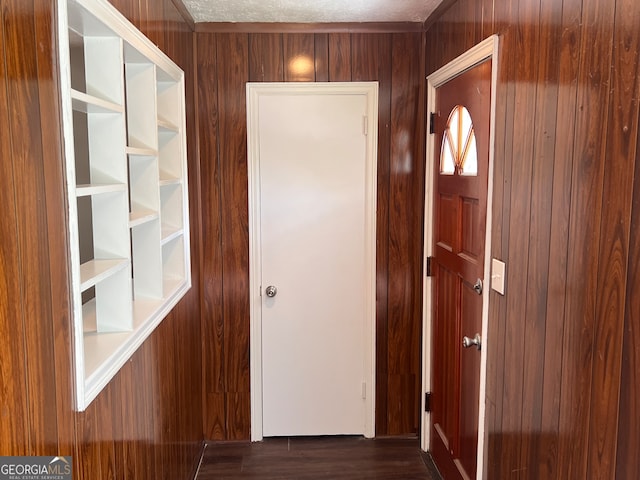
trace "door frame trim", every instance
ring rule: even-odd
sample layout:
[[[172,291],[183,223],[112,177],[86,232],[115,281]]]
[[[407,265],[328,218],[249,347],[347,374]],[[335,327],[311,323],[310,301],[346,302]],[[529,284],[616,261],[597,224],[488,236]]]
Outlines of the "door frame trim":
[[[260,195],[260,172],[258,118],[260,96],[267,95],[313,94],[334,95],[357,94],[366,96],[368,116],[363,121],[363,128],[367,128],[365,186],[365,241],[364,250],[367,258],[364,279],[366,283],[365,313],[367,320],[363,328],[365,355],[363,360],[366,386],[364,437],[372,438],[375,434],[375,378],[376,371],[375,350],[376,334],[376,217],[378,118],[378,82],[315,82],[311,83],[281,82],[248,82],[246,88],[247,116],[247,134],[249,241],[250,335],[251,441],[260,441],[263,437],[262,368],[262,317],[261,280]]]
[[[485,238],[484,285],[490,286],[492,207],[493,199],[496,110],[496,92],[498,73],[498,59],[499,39],[498,35],[492,35],[477,45],[427,77],[427,112],[433,112],[435,108],[435,94],[437,88],[472,67],[488,59],[492,59],[491,99],[488,182],[487,191],[487,206]],[[486,408],[486,393],[488,328],[490,289],[486,289],[487,295],[483,295],[482,318],[482,340],[480,381],[477,468],[477,478],[483,478],[486,432],[485,426]],[[424,241],[424,250],[425,258],[433,255],[433,215],[434,201],[432,197],[434,185],[435,140],[434,135],[427,133],[426,146]],[[431,391],[431,354],[433,309],[432,278],[426,276],[426,261],[423,282],[423,392]],[[431,439],[431,422],[430,413],[425,412],[423,394],[421,446],[424,451],[429,450]]]

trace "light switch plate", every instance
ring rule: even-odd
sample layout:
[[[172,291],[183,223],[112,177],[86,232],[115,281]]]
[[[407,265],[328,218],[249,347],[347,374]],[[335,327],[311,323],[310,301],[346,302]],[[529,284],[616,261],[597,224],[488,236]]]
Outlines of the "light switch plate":
[[[505,263],[501,261],[494,258],[492,259],[491,272],[491,288],[495,291],[504,296],[505,286],[505,273],[506,267]]]

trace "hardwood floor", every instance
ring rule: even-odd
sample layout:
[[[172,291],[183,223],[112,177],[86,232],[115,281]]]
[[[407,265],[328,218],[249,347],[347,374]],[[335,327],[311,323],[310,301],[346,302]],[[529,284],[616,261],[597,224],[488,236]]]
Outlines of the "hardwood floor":
[[[420,451],[418,438],[394,437],[371,439],[349,436],[347,437],[310,437],[270,438],[258,443],[240,442],[211,442],[206,447],[201,465],[196,480],[248,479],[274,480],[279,479],[349,479],[381,479],[441,480],[428,455]]]

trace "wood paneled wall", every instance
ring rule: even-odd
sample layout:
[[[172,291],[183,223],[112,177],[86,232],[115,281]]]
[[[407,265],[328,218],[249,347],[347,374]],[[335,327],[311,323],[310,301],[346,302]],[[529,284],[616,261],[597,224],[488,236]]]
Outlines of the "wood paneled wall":
[[[492,255],[507,262],[506,296],[491,293],[487,411],[488,447],[487,478],[554,479],[601,478],[636,479],[640,474],[639,354],[640,298],[635,291],[640,263],[638,244],[640,205],[638,137],[639,104],[640,2],[627,0],[459,0],[428,29],[426,62],[428,74],[494,32],[500,35],[492,247]]]
[[[193,32],[170,0],[119,0],[113,3],[185,69],[187,81],[188,138],[191,211],[193,288],[83,414],[73,410],[72,342],[66,228],[66,207],[59,97],[55,5],[51,0],[0,0],[1,32],[0,39],[0,158],[3,174],[0,178],[0,195],[3,212],[0,221],[0,429],[0,455],[73,455],[76,479],[190,479],[202,445],[201,355],[200,342],[200,192],[195,122]]]
[[[419,33],[378,34],[366,33],[196,33],[197,46],[200,161],[202,167],[203,269],[203,304],[204,432],[207,439],[248,439],[250,434],[248,224],[245,82],[253,81],[380,81],[379,115],[377,254],[377,435],[415,433],[418,427],[420,400],[421,268],[424,167],[424,58],[423,35]],[[311,59],[314,68],[304,73],[294,73],[288,65],[297,55]]]

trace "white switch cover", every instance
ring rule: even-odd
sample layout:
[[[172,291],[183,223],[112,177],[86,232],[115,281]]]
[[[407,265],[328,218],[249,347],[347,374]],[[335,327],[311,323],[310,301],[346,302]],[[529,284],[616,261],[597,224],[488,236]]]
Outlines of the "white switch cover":
[[[491,274],[491,288],[500,294],[504,296],[505,286],[505,263],[501,261],[494,258],[492,259]]]

